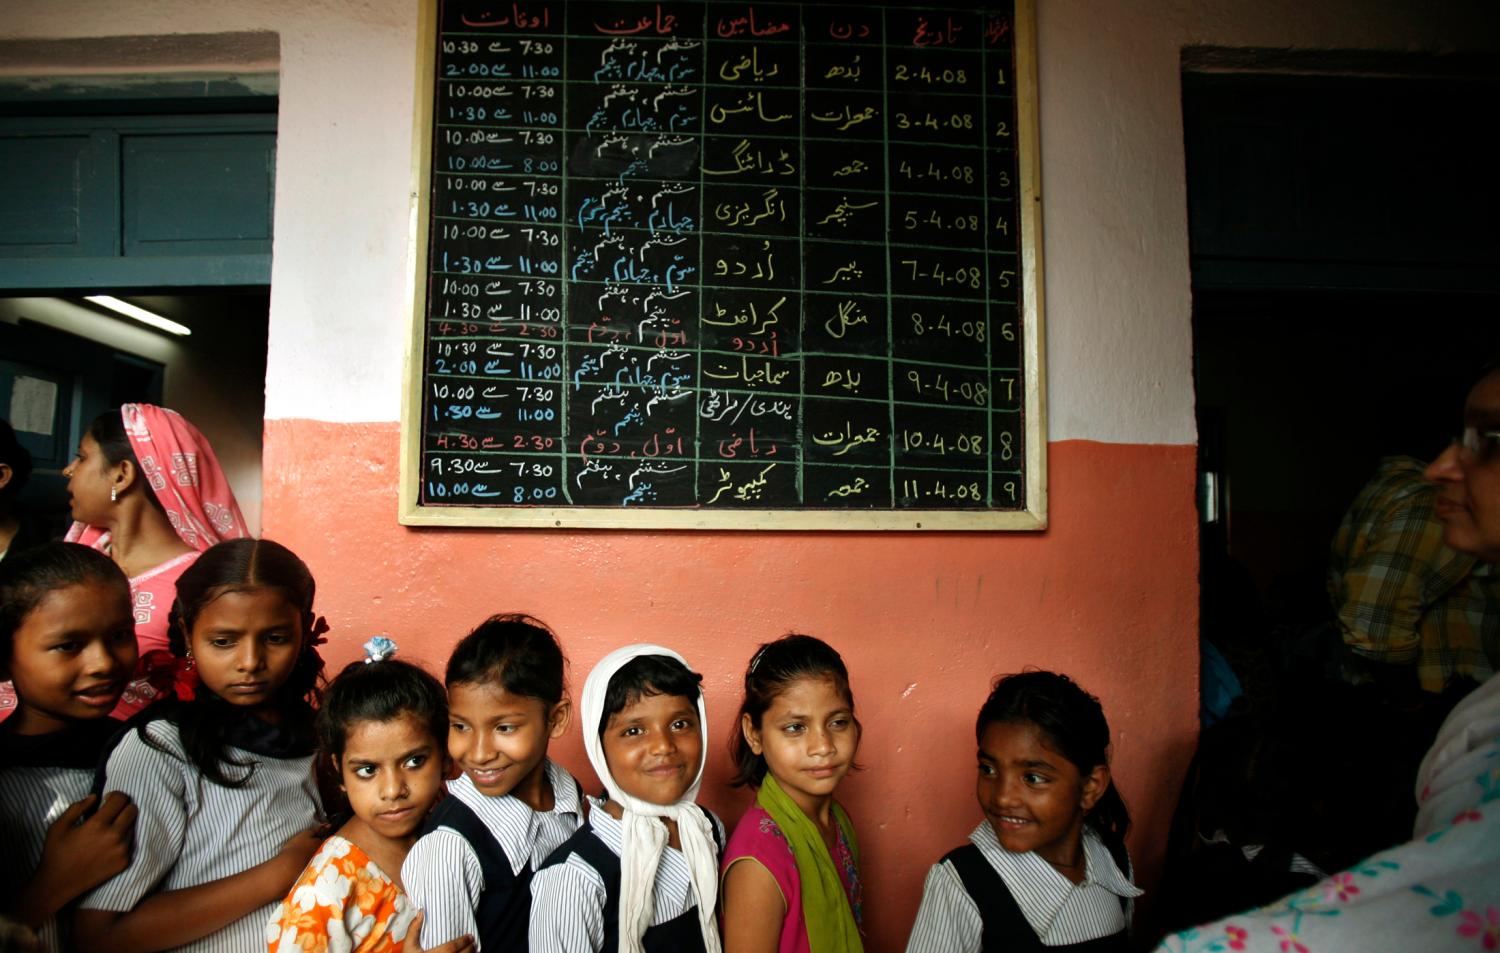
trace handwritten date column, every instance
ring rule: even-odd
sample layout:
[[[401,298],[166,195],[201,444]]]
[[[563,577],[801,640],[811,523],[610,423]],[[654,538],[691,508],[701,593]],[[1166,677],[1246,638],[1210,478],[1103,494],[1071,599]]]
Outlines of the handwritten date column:
[[[888,10],[885,73],[889,91],[887,159],[893,196],[889,210],[892,328],[898,360],[893,360],[895,506],[984,507],[990,503],[990,345],[995,332],[989,316],[986,240],[984,93],[981,56],[981,16],[959,10]]]
[[[544,3],[494,4],[446,2],[440,15],[431,205],[427,349],[424,355],[428,416],[424,422],[421,496],[424,504],[544,504],[560,500],[561,258],[561,25],[553,5]]]
[[[687,3],[570,3],[567,84],[570,149],[567,157],[566,246],[569,377],[566,383],[567,490],[575,504],[610,506],[691,506],[695,500],[697,430],[693,386],[698,376],[701,199],[697,171],[703,122],[701,8]]]

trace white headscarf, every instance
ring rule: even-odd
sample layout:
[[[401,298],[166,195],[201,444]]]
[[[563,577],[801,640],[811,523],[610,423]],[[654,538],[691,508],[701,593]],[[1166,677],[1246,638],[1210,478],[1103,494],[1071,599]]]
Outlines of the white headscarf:
[[[613,651],[597,664],[586,679],[581,702],[586,753],[611,798],[622,807],[621,892],[618,905],[619,950],[623,953],[642,953],[641,939],[651,922],[654,880],[669,836],[661,817],[676,822],[683,853],[689,866],[700,927],[707,953],[719,953],[721,946],[715,913],[718,881],[718,860],[710,820],[694,801],[700,787],[707,750],[706,712],[701,691],[697,703],[699,728],[705,742],[696,775],[681,800],[668,806],[642,801],[623,792],[612,776],[605,759],[599,727],[610,679],[625,665],[640,656],[665,656],[690,669],[683,657],[676,652],[655,644],[634,644]]]

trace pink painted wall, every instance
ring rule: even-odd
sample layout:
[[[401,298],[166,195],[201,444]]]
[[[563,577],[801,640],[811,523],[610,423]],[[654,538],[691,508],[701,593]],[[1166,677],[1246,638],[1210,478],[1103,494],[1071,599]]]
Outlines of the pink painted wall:
[[[1178,786],[1197,733],[1196,554],[1193,447],[1061,442],[1050,447],[1052,526],[1044,534],[775,534],[415,530],[396,524],[398,425],[276,420],[266,426],[265,533],[305,555],[319,582],[320,608],[333,626],[328,660],[341,665],[370,634],[389,633],[407,655],[440,670],[453,643],[494,611],[530,611],[556,628],[571,659],[575,691],[596,659],[623,643],[650,639],[678,648],[706,677],[711,749],[703,800],[733,825],[749,797],[726,786],[730,768],[726,747],[743,671],[755,644],[794,629],[818,635],[840,649],[848,662],[865,733],[860,759],[866,767],[840,789],[865,844],[869,950],[903,949],[927,867],[980,820],[973,798],[973,718],[993,676],[1031,665],[1067,671],[1101,698],[1115,734],[1114,769],[1137,822],[1132,847],[1147,884],[1155,879]],[[576,726],[555,755],[594,789]]]

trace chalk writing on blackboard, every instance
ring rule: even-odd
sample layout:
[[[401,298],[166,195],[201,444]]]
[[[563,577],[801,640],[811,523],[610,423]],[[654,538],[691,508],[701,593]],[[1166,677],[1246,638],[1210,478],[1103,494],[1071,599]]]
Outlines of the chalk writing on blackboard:
[[[694,508],[709,510],[1024,510],[1027,505],[1027,364],[1014,36],[1009,7],[978,11],[835,5],[438,0],[433,89],[416,504],[423,507]]]

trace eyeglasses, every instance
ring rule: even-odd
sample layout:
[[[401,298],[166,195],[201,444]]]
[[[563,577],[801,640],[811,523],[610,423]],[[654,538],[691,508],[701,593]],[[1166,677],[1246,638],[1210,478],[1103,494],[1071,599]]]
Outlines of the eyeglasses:
[[[1500,455],[1500,431],[1488,431],[1471,426],[1464,428],[1457,441],[1462,451],[1468,455],[1473,461],[1481,464],[1486,463]]]

